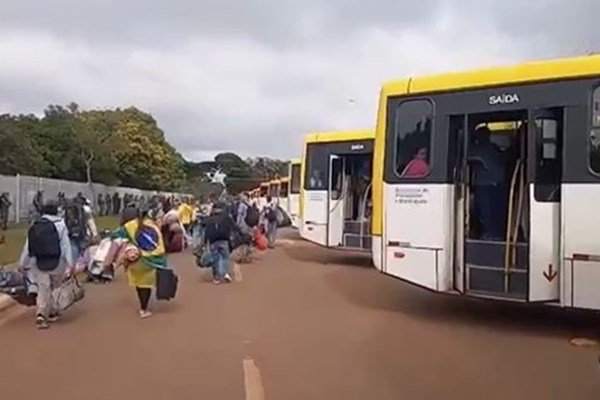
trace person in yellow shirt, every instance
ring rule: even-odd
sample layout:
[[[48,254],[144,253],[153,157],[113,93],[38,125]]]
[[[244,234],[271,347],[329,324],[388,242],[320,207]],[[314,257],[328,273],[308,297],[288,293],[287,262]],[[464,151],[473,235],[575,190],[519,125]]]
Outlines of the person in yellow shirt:
[[[184,227],[187,234],[190,235],[190,228],[192,224],[194,211],[193,207],[189,203],[191,202],[188,200],[182,203],[178,208],[179,218],[181,222]]]

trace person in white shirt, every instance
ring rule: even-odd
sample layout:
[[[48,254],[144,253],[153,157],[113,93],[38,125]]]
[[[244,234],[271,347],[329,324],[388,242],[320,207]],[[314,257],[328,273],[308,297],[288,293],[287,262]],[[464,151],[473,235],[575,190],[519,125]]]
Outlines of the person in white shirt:
[[[74,267],[73,253],[71,247],[68,230],[63,218],[58,216],[58,204],[54,202],[48,202],[41,209],[42,216],[37,219],[31,227],[20,258],[19,266],[24,270],[31,270],[38,288],[37,299],[37,308],[36,323],[39,329],[49,329],[49,322],[54,322],[59,318],[59,313],[53,293],[55,288],[59,286],[67,275],[73,273]],[[35,238],[35,242],[30,243],[30,238]]]

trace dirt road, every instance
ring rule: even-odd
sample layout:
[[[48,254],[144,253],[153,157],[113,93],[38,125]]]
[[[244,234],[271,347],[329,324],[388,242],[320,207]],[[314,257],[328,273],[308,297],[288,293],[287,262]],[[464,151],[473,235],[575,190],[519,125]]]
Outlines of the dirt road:
[[[305,242],[291,241],[262,256],[253,265],[243,266],[237,283],[224,286],[209,284],[209,275],[195,267],[190,254],[172,256],[181,278],[179,298],[173,303],[155,305],[156,316],[146,321],[137,319],[135,295],[121,276],[113,285],[88,287],[86,299],[67,313],[63,321],[48,331],[38,332],[34,327],[31,309],[0,327],[0,397],[13,400],[38,398],[57,399],[251,399],[285,400],[302,399],[560,399],[600,399],[600,371],[596,361],[597,349],[571,347],[570,336],[593,333],[597,321],[593,316],[568,314],[556,309],[537,309],[494,303],[470,301],[429,293],[383,275],[370,268],[368,258],[318,248]]]

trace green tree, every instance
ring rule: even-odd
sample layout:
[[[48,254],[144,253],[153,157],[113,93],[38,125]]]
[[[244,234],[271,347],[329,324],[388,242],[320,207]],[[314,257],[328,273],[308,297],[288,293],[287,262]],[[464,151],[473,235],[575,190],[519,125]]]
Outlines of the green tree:
[[[229,177],[234,178],[250,178],[252,175],[252,171],[251,166],[235,153],[220,153],[215,158],[215,162],[220,169]]]
[[[114,155],[117,161],[120,181],[125,185],[148,189],[177,190],[184,186],[185,178],[184,161],[180,154],[165,140],[163,131],[158,127],[154,118],[150,115],[132,107],[124,110],[118,110],[118,120],[114,144],[115,148]]]
[[[52,167],[44,160],[42,151],[35,140],[35,132],[39,127],[39,119],[32,115],[24,115],[14,116],[6,114],[0,116],[0,174],[14,175],[18,174],[42,176],[49,176]]]
[[[246,161],[251,167],[254,176],[267,180],[283,177],[288,175],[289,162],[265,157],[259,157],[255,158],[250,158]]]

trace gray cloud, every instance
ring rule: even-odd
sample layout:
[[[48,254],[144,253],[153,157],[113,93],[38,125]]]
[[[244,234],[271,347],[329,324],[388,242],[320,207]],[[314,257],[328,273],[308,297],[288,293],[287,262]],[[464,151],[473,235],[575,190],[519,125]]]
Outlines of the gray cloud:
[[[303,136],[307,131],[370,127],[374,126],[379,85],[390,78],[574,54],[600,49],[600,24],[596,24],[600,3],[594,0],[524,2],[515,0],[472,1],[468,0],[380,0],[367,3],[357,0],[253,1],[184,0],[174,1],[116,0],[58,1],[4,0],[0,12],[0,107],[9,112],[41,112],[48,103],[78,102],[85,107],[110,107],[135,105],[154,113],[170,140],[184,155],[196,159],[229,149],[247,155],[299,156]]]

